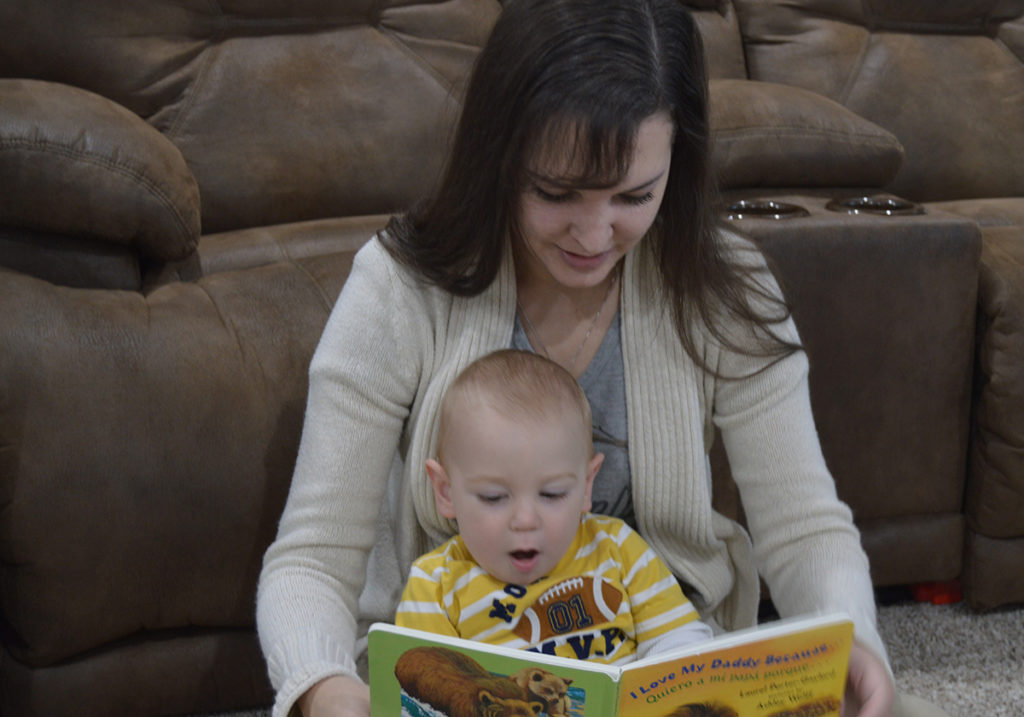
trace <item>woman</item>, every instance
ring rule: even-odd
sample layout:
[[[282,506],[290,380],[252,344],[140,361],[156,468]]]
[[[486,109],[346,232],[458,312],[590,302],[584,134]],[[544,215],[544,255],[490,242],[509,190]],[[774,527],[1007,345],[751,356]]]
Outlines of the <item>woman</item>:
[[[877,631],[867,562],[846,506],[839,502],[817,441],[807,392],[807,362],[785,304],[759,253],[714,224],[708,164],[707,87],[698,32],[679,0],[520,0],[508,3],[474,69],[445,176],[436,194],[361,249],[311,365],[309,404],[295,475],[277,540],[267,552],[258,599],[258,628],[278,697],[275,716],[298,704],[305,716],[369,715],[367,687],[357,678],[365,628],[374,620],[390,621],[411,560],[456,532],[438,513],[423,464],[433,453],[436,414],[447,385],[466,364],[488,351],[516,344],[547,355],[579,378],[594,406],[606,463],[595,484],[595,502],[633,523],[672,568],[705,618],[726,630],[755,622],[759,568],[782,615],[845,610],[855,619],[857,639],[850,680],[865,717],[888,714],[895,693]],[[707,456],[714,425],[720,427],[754,540],[735,524],[712,511]]]

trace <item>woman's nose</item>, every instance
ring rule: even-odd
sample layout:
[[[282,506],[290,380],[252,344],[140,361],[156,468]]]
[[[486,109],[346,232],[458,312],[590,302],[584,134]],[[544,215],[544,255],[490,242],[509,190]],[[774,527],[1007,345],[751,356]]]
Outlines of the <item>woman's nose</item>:
[[[608,249],[608,244],[613,232],[613,222],[610,212],[605,208],[595,208],[580,211],[574,218],[570,226],[570,235],[587,254],[596,254]]]

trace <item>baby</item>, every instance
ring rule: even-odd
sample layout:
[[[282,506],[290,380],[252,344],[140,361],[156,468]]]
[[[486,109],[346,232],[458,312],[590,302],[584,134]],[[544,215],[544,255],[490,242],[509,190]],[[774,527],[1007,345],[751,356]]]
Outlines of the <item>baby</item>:
[[[574,377],[554,362],[526,351],[500,350],[475,361],[459,375],[448,390],[441,408],[436,457],[426,463],[440,515],[456,520],[460,533],[414,562],[396,616],[396,624],[491,643],[569,657],[617,664],[712,637],[711,630],[700,618],[666,565],[634,530],[619,519],[591,514],[591,490],[604,456],[593,451],[590,405]]]

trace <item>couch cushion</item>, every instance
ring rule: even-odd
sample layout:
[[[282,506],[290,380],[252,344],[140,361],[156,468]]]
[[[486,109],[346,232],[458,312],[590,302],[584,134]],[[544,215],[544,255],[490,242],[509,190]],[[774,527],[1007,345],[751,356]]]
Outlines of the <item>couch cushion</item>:
[[[284,261],[300,261],[319,256],[337,254],[352,256],[362,245],[387,224],[391,215],[372,215],[368,216],[328,218],[267,227],[258,227],[204,235],[196,252],[183,261],[169,263],[158,267],[145,278],[148,291],[167,283],[177,281],[193,281],[201,277],[223,272],[243,270]],[[348,267],[340,269],[347,275]]]
[[[387,213],[402,209],[428,191],[440,171],[463,79],[501,9],[497,0],[365,0],[343,3],[332,0],[262,0],[258,2],[175,2],[139,0],[128,3],[67,3],[60,0],[38,0],[25,4],[0,3],[0,76],[30,77],[74,84],[107,96],[147,120],[178,146],[201,187],[203,233],[337,216]]]
[[[263,553],[275,534],[294,465],[307,389],[307,366],[351,263],[354,250],[210,275],[193,282],[168,283],[144,296],[137,293],[70,289],[0,269],[0,346],[5,347],[0,367],[0,606],[5,645],[14,660],[33,667],[47,666],[149,630],[251,628],[254,621],[254,596]]]
[[[691,11],[700,31],[706,54],[708,75],[711,79],[727,78],[738,79],[747,77],[742,38],[740,32],[738,18],[730,0],[686,0],[686,4]]]
[[[130,111],[99,95],[66,85],[30,80],[0,80],[0,106],[4,107],[0,133],[0,225],[60,235],[79,235],[132,248],[145,257],[158,260],[181,259],[195,248],[199,234],[199,190],[178,149],[161,134]]]
[[[895,134],[907,151],[899,172],[888,188],[896,194],[920,201],[1024,195],[1024,67],[1024,2],[995,0],[883,2],[879,0],[735,0],[745,41],[750,78],[785,83],[809,89],[833,99]]]
[[[895,176],[903,156],[903,148],[893,135],[835,102],[815,93],[785,85],[745,80],[711,80],[711,123],[714,139],[714,156],[721,184],[725,189],[741,187],[828,187],[843,186],[880,187]]]
[[[228,713],[241,717],[240,709],[262,707],[273,703],[274,694],[267,677],[266,665],[254,629],[215,630],[184,629],[162,633],[159,640],[145,633],[48,667],[32,667],[16,660],[0,647],[0,714],[42,717],[114,717],[172,715],[206,715]],[[243,714],[253,717],[267,713],[254,710]]]

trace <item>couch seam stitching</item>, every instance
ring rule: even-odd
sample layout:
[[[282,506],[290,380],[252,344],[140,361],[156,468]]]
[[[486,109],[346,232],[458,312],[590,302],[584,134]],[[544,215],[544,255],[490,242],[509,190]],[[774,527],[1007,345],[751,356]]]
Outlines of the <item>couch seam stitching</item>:
[[[205,84],[205,80],[213,60],[212,55],[219,51],[224,36],[223,25],[218,21],[207,39],[207,43],[200,53],[200,64],[193,82],[189,83],[183,93],[183,106],[174,114],[165,134],[169,137],[177,137],[181,125],[190,113],[193,106],[200,87]],[[218,18],[223,19],[224,15],[223,9],[217,0],[207,0],[207,4]]]
[[[861,76],[863,72],[864,65],[870,46],[874,40],[875,31],[868,27],[864,27],[867,36],[859,51],[857,59],[844,83],[840,93],[840,104],[846,107],[854,85]]]
[[[321,282],[314,277],[304,265],[292,260],[292,264],[307,277],[320,296],[323,303],[323,307],[329,315],[333,307],[333,303],[322,286]]]
[[[401,39],[401,33],[389,28],[378,25],[375,29],[390,41],[394,46],[413,60],[415,64],[426,70],[438,85],[449,95],[453,95],[454,87],[433,65]],[[460,43],[450,43],[470,47],[476,47]]]
[[[207,286],[201,280],[194,283],[203,293],[216,313],[221,324],[230,334],[237,348],[241,366],[245,366],[247,362],[247,357],[251,356],[259,370],[263,388],[264,396],[268,393],[267,389],[268,381],[267,372],[257,352],[247,350],[247,346],[242,341],[237,326],[227,318],[219,303]]]

